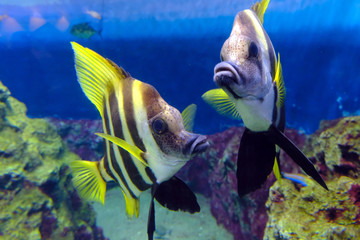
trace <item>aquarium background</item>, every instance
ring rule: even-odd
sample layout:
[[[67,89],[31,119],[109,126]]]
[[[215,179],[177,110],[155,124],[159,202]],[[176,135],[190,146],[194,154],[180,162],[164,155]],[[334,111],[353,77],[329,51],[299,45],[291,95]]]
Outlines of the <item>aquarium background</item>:
[[[72,50],[69,41],[75,41],[112,60],[127,70],[133,77],[153,85],[167,102],[180,110],[192,103],[199,105],[194,131],[209,134],[222,131],[241,122],[220,116],[201,99],[201,95],[208,90],[216,87],[212,80],[214,66],[220,61],[219,56],[222,45],[230,33],[234,17],[238,11],[248,8],[256,1],[244,0],[209,0],[183,0],[179,1],[157,0],[137,0],[127,1],[115,0],[37,1],[13,0],[0,0],[0,52],[0,79],[10,90],[13,96],[26,104],[29,117],[44,117],[53,116],[58,118],[79,119],[98,119],[99,115],[96,109],[86,98],[76,80]],[[360,1],[313,0],[271,0],[264,18],[264,26],[274,45],[276,52],[280,52],[287,95],[286,96],[287,126],[303,130],[309,134],[318,128],[320,120],[337,118],[350,115],[359,115],[360,67]],[[87,39],[81,39],[71,34],[70,30],[73,25],[87,22],[96,30],[102,32]],[[101,21],[86,12],[95,11],[101,15]]]

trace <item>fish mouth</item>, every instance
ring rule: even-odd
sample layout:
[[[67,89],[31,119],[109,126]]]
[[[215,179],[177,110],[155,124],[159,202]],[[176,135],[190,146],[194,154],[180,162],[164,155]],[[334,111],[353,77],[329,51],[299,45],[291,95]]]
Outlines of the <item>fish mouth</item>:
[[[186,143],[184,150],[184,152],[185,154],[194,155],[205,151],[209,146],[206,136],[202,135],[195,134],[191,134],[193,135],[190,140]]]
[[[230,62],[225,62],[225,61],[217,64],[214,69],[214,75],[213,79],[215,83],[216,83],[218,87],[227,89],[233,96],[236,99],[243,98],[234,92],[230,86],[235,84],[236,85],[240,85],[244,83],[245,82],[241,79],[244,79],[239,71],[237,66],[234,63]]]

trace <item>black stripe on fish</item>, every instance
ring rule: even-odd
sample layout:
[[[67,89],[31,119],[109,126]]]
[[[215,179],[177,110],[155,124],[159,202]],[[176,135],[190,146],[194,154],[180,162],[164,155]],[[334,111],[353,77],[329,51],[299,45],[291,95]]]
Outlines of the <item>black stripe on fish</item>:
[[[109,160],[107,154],[110,147],[110,143],[104,139],[104,147],[105,145],[104,153],[105,151],[104,158],[104,167],[106,172],[114,181],[118,182],[116,177],[113,174],[109,166]],[[106,109],[106,104],[104,104],[104,120],[103,118],[104,126],[104,132],[108,134],[110,134],[109,121]]]
[[[142,140],[139,135],[135,119],[135,115],[134,110],[132,87],[133,87],[133,80],[129,81],[124,81],[123,93],[123,97],[124,101],[123,103],[125,112],[126,122],[132,139],[135,145],[144,152],[146,152],[146,149],[144,144]]]
[[[129,153],[125,150],[117,146],[110,143],[110,154],[109,158],[110,162],[109,162],[117,175],[120,179],[122,183],[129,193],[130,193],[131,197],[137,199],[137,198],[133,192],[130,188],[128,183],[126,181],[118,162],[123,161],[124,157],[125,154],[129,155]],[[111,117],[110,115],[111,122],[108,122],[109,126],[112,125],[114,130],[115,135],[120,132],[122,136],[122,128],[120,118],[119,116],[118,105],[116,97],[115,92],[111,92],[109,97],[109,101],[110,111]],[[121,159],[117,159],[115,156],[115,149],[119,152],[120,156]],[[109,111],[104,111],[105,115],[107,115]],[[114,118],[115,120],[116,125],[114,125]],[[108,134],[112,134],[109,130]],[[118,116],[118,119],[115,117]],[[119,182],[120,186],[122,185]],[[108,128],[110,131],[110,127]]]
[[[156,178],[152,171],[149,167],[146,167],[145,170],[148,176],[151,180],[152,182],[156,183]]]
[[[132,182],[140,191],[144,191],[150,187],[150,185],[146,183],[137,168],[133,161],[129,152],[120,147],[118,147],[125,169],[124,169],[128,174]],[[121,122],[119,110],[118,103],[115,93],[114,93],[109,96],[109,103],[111,111],[111,117],[115,136],[121,139],[125,139],[124,137],[123,130]],[[125,102],[125,92],[132,92],[132,86],[133,81],[124,81],[123,90],[123,100],[124,98],[123,106],[126,110],[126,104],[133,104],[131,98],[129,102]],[[125,110],[125,116],[128,114]]]
[[[110,146],[110,156],[111,164],[115,172],[116,172],[125,188],[127,189],[130,194],[132,198],[137,199],[137,198],[130,188],[128,184],[125,179],[124,175],[123,175],[121,170],[118,164],[116,157],[115,158],[114,148],[120,150],[120,154],[121,156],[121,151],[125,151],[126,150],[118,149],[120,148],[116,146],[111,143]],[[120,186],[122,185],[119,182]]]

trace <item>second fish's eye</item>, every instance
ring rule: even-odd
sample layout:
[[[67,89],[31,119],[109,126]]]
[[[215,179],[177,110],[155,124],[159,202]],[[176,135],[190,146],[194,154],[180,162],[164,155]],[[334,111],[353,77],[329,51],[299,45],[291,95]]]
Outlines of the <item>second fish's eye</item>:
[[[258,57],[259,50],[258,49],[257,45],[253,42],[251,42],[249,46],[248,53],[249,51],[249,57]]]
[[[167,124],[163,119],[159,118],[157,119],[155,119],[152,124],[153,131],[158,134],[162,134],[166,132],[168,128],[167,129]]]

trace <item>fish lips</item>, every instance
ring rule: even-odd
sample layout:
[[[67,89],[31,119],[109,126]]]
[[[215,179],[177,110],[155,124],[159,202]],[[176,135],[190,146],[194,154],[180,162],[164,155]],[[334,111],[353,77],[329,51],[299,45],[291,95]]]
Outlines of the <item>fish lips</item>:
[[[209,146],[206,136],[197,134],[191,134],[191,137],[187,142],[183,151],[184,154],[187,155],[194,155],[205,151]]]
[[[244,78],[240,72],[239,67],[234,64],[235,63],[229,62],[224,61],[217,64],[214,69],[214,75],[213,79],[215,83],[216,83],[218,87],[227,89],[233,96],[236,100],[243,97],[234,92],[231,86],[238,85],[240,85],[239,86],[244,84]]]

